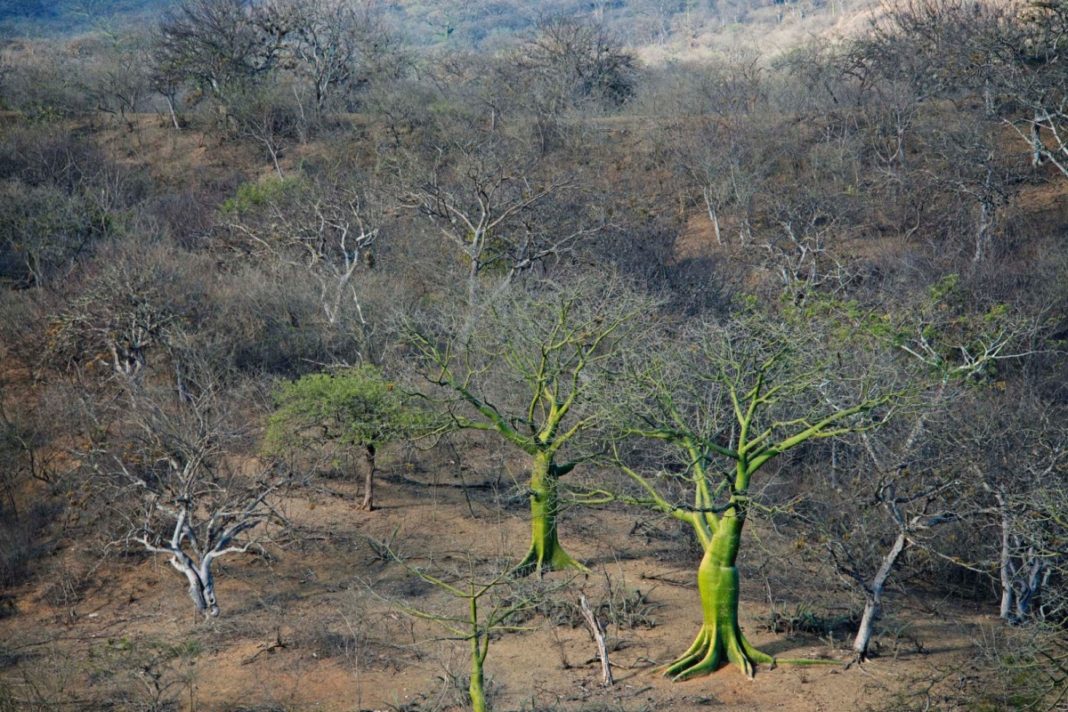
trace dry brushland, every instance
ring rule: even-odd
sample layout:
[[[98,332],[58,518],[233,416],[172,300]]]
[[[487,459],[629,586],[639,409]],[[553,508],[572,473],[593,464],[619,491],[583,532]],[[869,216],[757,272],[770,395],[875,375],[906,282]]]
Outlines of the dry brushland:
[[[506,464],[498,462],[499,479],[473,479],[464,463],[437,462],[427,471],[399,459],[383,464],[377,512],[361,513],[354,486],[330,479],[317,492],[287,500],[284,512],[301,531],[302,543],[285,547],[272,560],[220,567],[219,597],[225,607],[217,620],[205,625],[174,585],[175,572],[160,559],[123,559],[91,575],[110,582],[106,588],[91,585],[73,600],[58,589],[78,580],[77,562],[65,562],[66,579],[49,590],[19,591],[18,613],[3,620],[8,684],[13,694],[24,695],[32,684],[39,695],[86,708],[105,698],[120,708],[139,709],[172,699],[179,708],[222,710],[410,710],[464,708],[469,647],[434,624],[409,617],[408,605],[463,619],[464,606],[413,576],[389,557],[386,544],[412,565],[465,573],[504,563],[528,533]],[[938,704],[980,682],[976,643],[998,630],[997,613],[974,601],[945,605],[944,594],[925,590],[893,595],[878,638],[879,656],[870,663],[848,668],[850,635],[860,610],[815,577],[828,574],[787,534],[756,525],[759,544],[743,561],[742,626],[757,645],[776,656],[834,660],[836,665],[763,667],[751,681],[734,669],[676,684],[659,673],[692,637],[701,620],[693,569],[700,555],[681,528],[658,517],[635,517],[624,509],[564,514],[575,554],[591,568],[590,574],[557,574],[517,583],[507,596],[530,599],[531,609],[514,622],[523,629],[494,637],[486,663],[487,690],[494,708],[620,710],[729,708],[747,710],[902,709],[928,701]],[[579,597],[584,593],[604,629],[615,685],[603,687],[596,645],[580,614]]]
[[[1068,243],[1068,2],[1007,0],[620,2],[381,3],[358,0],[126,0],[104,6],[67,1],[0,5],[0,661],[0,710],[276,711],[285,710],[911,710],[1061,710],[1068,704]]]

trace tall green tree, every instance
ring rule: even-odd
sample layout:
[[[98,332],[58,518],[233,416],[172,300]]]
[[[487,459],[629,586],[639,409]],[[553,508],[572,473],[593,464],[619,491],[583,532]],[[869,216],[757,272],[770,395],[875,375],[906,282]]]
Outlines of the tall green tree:
[[[895,393],[864,372],[854,372],[842,363],[841,355],[825,348],[822,339],[829,335],[810,327],[790,328],[770,317],[753,314],[723,326],[697,325],[682,335],[682,347],[660,349],[661,356],[634,379],[640,379],[648,393],[644,409],[637,412],[632,434],[643,438],[629,456],[616,449],[617,463],[639,488],[640,494],[627,499],[663,512],[690,525],[703,551],[696,578],[704,621],[692,645],[664,671],[676,681],[711,672],[729,661],[752,677],[755,664],[775,664],[775,658],[751,645],[738,625],[739,577],[737,562],[744,526],[753,508],[764,506],[751,495],[754,478],[775,459],[805,444],[877,427],[889,414]],[[650,462],[651,443],[660,442],[666,449]],[[689,502],[674,494],[689,489]],[[660,466],[673,458],[675,467]],[[649,465],[636,464],[643,455]]]
[[[559,480],[591,456],[601,430],[618,425],[626,386],[618,377],[625,353],[642,349],[657,307],[656,301],[619,284],[617,280],[583,274],[565,286],[543,281],[523,290],[517,289],[493,305],[470,333],[461,325],[449,334],[432,335],[428,330],[412,329],[411,340],[423,355],[426,379],[449,395],[442,403],[455,428],[493,432],[525,457],[530,469],[529,485],[532,537],[530,549],[517,566],[516,573],[525,574],[546,569],[585,568],[560,545],[557,527],[560,504]]]

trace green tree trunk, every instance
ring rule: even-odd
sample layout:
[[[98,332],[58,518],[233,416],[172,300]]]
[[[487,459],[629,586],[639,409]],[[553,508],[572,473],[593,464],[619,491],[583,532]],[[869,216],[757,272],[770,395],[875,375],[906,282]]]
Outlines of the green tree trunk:
[[[481,661],[476,656],[472,658],[472,673],[469,688],[469,693],[473,712],[487,712],[488,709],[485,697],[483,673]]]
[[[532,542],[527,554],[514,570],[516,575],[527,575],[533,572],[540,573],[544,570],[573,568],[586,572],[587,568],[567,554],[559,543],[557,528],[558,502],[558,482],[560,473],[553,461],[552,454],[540,452],[534,455],[530,483]]]
[[[738,622],[739,580],[736,562],[745,516],[743,507],[737,504],[724,514],[710,542],[706,547],[698,572],[698,588],[703,614],[703,624],[693,644],[682,656],[665,669],[665,674],[676,681],[715,671],[720,666],[729,663],[736,664],[749,678],[753,676],[755,663],[775,664],[773,657],[758,650],[750,644],[741,631]]]
[[[489,644],[489,630],[485,631],[487,637],[483,646],[481,633],[478,622],[478,598],[472,595],[469,606],[471,627],[472,631],[471,646],[471,675],[469,687],[469,693],[473,712],[487,712],[488,708],[485,697],[483,667]]]

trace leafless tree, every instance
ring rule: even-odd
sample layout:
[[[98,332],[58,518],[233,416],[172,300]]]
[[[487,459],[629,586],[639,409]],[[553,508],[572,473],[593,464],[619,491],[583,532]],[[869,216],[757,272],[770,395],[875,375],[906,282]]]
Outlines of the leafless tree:
[[[877,624],[883,616],[883,601],[888,583],[911,549],[928,547],[930,531],[941,525],[956,521],[966,514],[966,504],[962,504],[960,481],[940,475],[936,461],[919,459],[886,471],[886,462],[875,450],[870,437],[864,436],[864,445],[874,464],[868,465],[864,476],[854,480],[848,491],[849,506],[840,498],[829,497],[830,506],[846,516],[839,518],[832,514],[824,519],[827,548],[835,568],[844,579],[858,588],[864,599],[863,613],[853,643],[853,650],[858,661],[867,660],[870,655]],[[915,418],[910,435],[922,433],[923,429],[915,427],[928,416],[921,411]],[[920,444],[905,437],[905,443],[918,449]]]
[[[120,542],[168,557],[168,563],[188,581],[188,591],[197,611],[209,617],[220,615],[212,567],[218,558],[259,549],[262,541],[256,534],[269,522],[282,520],[272,501],[286,479],[260,463],[241,463],[238,450],[250,434],[241,424],[246,422],[223,397],[223,385],[204,369],[196,369],[184,398],[175,399],[168,389],[128,390],[119,416],[109,424],[109,433],[86,456],[114,508],[115,519],[125,524]]]
[[[530,630],[521,622],[534,611],[543,598],[534,592],[517,592],[514,578],[506,571],[499,571],[486,575],[479,571],[474,561],[469,560],[466,571],[448,570],[432,571],[425,567],[414,566],[386,547],[390,556],[404,567],[408,574],[432,586],[453,600],[462,603],[462,612],[458,613],[420,608],[403,601],[386,599],[391,607],[416,620],[428,621],[449,634],[451,639],[464,642],[469,646],[470,674],[467,693],[473,712],[488,712],[485,678],[485,665],[492,640],[505,633]]]
[[[227,116],[237,134],[262,146],[269,157],[278,177],[285,178],[280,161],[288,145],[307,134],[306,126],[301,116],[298,99],[291,97],[276,84],[247,84],[232,90],[228,97]]]
[[[944,213],[948,216],[953,214],[955,205],[961,214],[959,228],[950,221],[949,229],[960,233],[966,244],[970,242],[971,262],[975,266],[990,256],[996,238],[1003,232],[1004,208],[1010,203],[1013,174],[1013,164],[998,153],[995,124],[985,120],[974,120],[958,126],[946,122],[927,131],[923,143],[928,160],[923,171],[927,176],[927,184],[959,199],[946,206]]]
[[[1012,22],[1001,23],[1004,31],[998,38],[1000,47],[1008,52],[1008,61],[1002,63],[996,76],[1000,89],[1018,105],[1018,110],[1006,118],[1030,150],[1034,166],[1047,162],[1068,177],[1068,90],[1068,75],[1065,70],[1065,61],[1068,51],[1064,38],[1068,29],[1068,8],[1063,2],[1039,1],[1023,6]]]
[[[1067,558],[1057,543],[1066,533],[1064,484],[1068,471],[1068,449],[1065,445],[1064,418],[1058,406],[1045,400],[1025,385],[1012,388],[999,389],[982,403],[974,402],[959,411],[953,432],[953,444],[961,450],[962,464],[979,485],[977,519],[999,535],[973,565],[995,571],[1000,590],[999,616],[1006,621],[1019,624],[1058,619],[1068,607],[1068,599],[1055,583],[1064,573]]]
[[[669,145],[686,184],[700,192],[700,199],[711,223],[717,244],[724,244],[727,220],[737,229],[739,243],[743,246],[751,242],[754,200],[762,194],[777,155],[777,149],[770,136],[782,130],[770,121],[771,109],[767,82],[759,62],[751,57],[741,57],[716,64],[692,78],[683,87],[677,110],[684,115],[664,118],[671,123]]]
[[[150,64],[146,38],[142,35],[132,35],[103,38],[95,52],[95,61],[89,62],[86,92],[94,100],[97,110],[115,115],[123,122],[128,122],[127,115],[142,110],[150,89],[148,68]],[[133,124],[127,123],[129,129]]]
[[[283,58],[286,38],[292,30],[292,19],[288,12],[278,12],[274,3],[259,4],[243,0],[184,0],[165,16],[160,26],[154,53],[157,72],[162,72],[168,76],[183,76],[202,90],[220,99],[226,99],[231,89],[261,77],[275,68]]]
[[[901,319],[888,329],[886,321],[875,325],[874,333],[890,337],[895,348],[906,357],[901,365],[917,391],[907,416],[901,415],[895,427],[860,435],[860,453],[851,466],[858,470],[849,492],[863,491],[868,502],[864,517],[827,515],[826,522],[838,521],[838,529],[827,538],[829,553],[840,574],[860,587],[866,604],[853,649],[861,661],[869,655],[875,624],[881,615],[884,590],[891,575],[912,546],[938,551],[927,533],[936,526],[975,518],[981,507],[976,497],[979,484],[971,472],[962,472],[958,464],[963,453],[946,445],[960,434],[947,416],[963,401],[962,384],[988,384],[998,367],[1033,354],[1038,322],[997,305],[981,315],[972,315],[966,294],[954,277],[934,286],[925,300],[912,305]],[[855,536],[859,526],[865,528],[865,536]],[[838,482],[832,487],[840,493]]]
[[[139,255],[127,245],[112,248],[99,254],[84,282],[73,285],[78,291],[50,317],[50,337],[44,357],[54,364],[66,368],[92,368],[103,365],[107,372],[127,382],[140,381],[152,351],[167,353],[177,345],[182,327],[196,323],[203,293],[187,262],[177,258],[174,251],[161,247]]]
[[[78,194],[70,195],[65,191],[49,185],[30,185],[18,180],[0,181],[0,280],[10,286],[41,286],[49,283],[70,261],[84,252],[98,234],[90,218],[88,201]]]
[[[834,247],[848,235],[848,228],[836,213],[835,207],[801,189],[773,200],[769,213],[774,222],[764,239],[764,246],[768,254],[768,267],[778,273],[784,295],[799,304],[809,290],[821,290],[829,292],[841,292],[850,281],[850,271],[835,254]]]
[[[258,188],[266,197],[256,205],[239,203],[225,214],[226,220],[221,234],[224,244],[245,254],[285,265],[315,285],[322,317],[328,328],[336,328],[351,322],[359,331],[360,346],[366,358],[374,358],[370,337],[373,326],[370,315],[364,310],[364,280],[372,273],[375,263],[374,249],[379,233],[379,202],[366,185],[358,185],[350,179],[294,179],[264,185]]]
[[[294,0],[291,4],[298,18],[289,45],[296,64],[296,72],[305,78],[313,90],[315,115],[321,120],[328,108],[336,108],[340,100],[377,79],[399,76],[407,62],[400,44],[386,25],[381,13],[375,5],[369,2],[355,4],[341,0]]]
[[[503,293],[518,275],[569,253],[579,240],[600,228],[601,220],[580,205],[580,187],[569,173],[555,168],[520,140],[495,132],[448,138],[434,149],[435,155],[417,182],[409,187],[403,199],[431,220],[443,238],[458,250],[465,264],[467,305],[473,317],[481,307]]]
[[[529,83],[541,111],[557,116],[570,108],[587,103],[618,107],[633,95],[636,76],[636,64],[633,56],[621,48],[618,41],[602,26],[560,17],[543,20],[532,38],[515,51],[513,58],[522,71],[524,80]]]

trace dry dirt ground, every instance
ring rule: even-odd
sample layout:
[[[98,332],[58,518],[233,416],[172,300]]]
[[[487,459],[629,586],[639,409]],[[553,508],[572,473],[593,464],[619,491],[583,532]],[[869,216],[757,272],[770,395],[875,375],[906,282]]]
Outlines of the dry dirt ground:
[[[526,544],[525,501],[512,480],[522,472],[502,461],[496,481],[477,480],[472,473],[427,472],[399,461],[386,463],[377,495],[382,508],[372,513],[357,511],[355,487],[344,479],[323,479],[285,501],[285,512],[299,528],[299,536],[278,537],[269,558],[230,558],[216,572],[222,617],[209,623],[195,619],[180,577],[162,559],[133,554],[89,562],[68,546],[45,562],[35,584],[10,592],[14,602],[0,621],[0,709],[62,709],[275,711],[279,710],[461,710],[468,662],[466,644],[434,624],[413,620],[405,607],[463,615],[465,603],[451,599],[388,559],[383,542],[418,567],[433,571],[466,570],[473,560],[485,570],[514,561]],[[519,622],[522,629],[494,636],[486,664],[491,704],[495,710],[840,710],[941,708],[945,690],[970,684],[974,643],[995,620],[927,597],[893,596],[879,641],[881,656],[864,666],[766,667],[751,682],[733,667],[683,684],[667,681],[656,670],[688,646],[701,617],[692,578],[698,558],[685,533],[667,521],[625,508],[574,508],[564,514],[560,535],[572,553],[590,565],[590,575],[559,573],[520,582],[510,601],[543,594],[537,610]],[[760,647],[779,656],[848,659],[842,627],[823,637],[790,631],[787,623],[769,631],[769,597],[793,622],[834,616],[850,605],[848,597],[790,542],[790,534],[757,524],[747,533],[741,625]],[[605,623],[616,685],[602,689],[593,639],[581,624],[574,604],[584,591]]]

